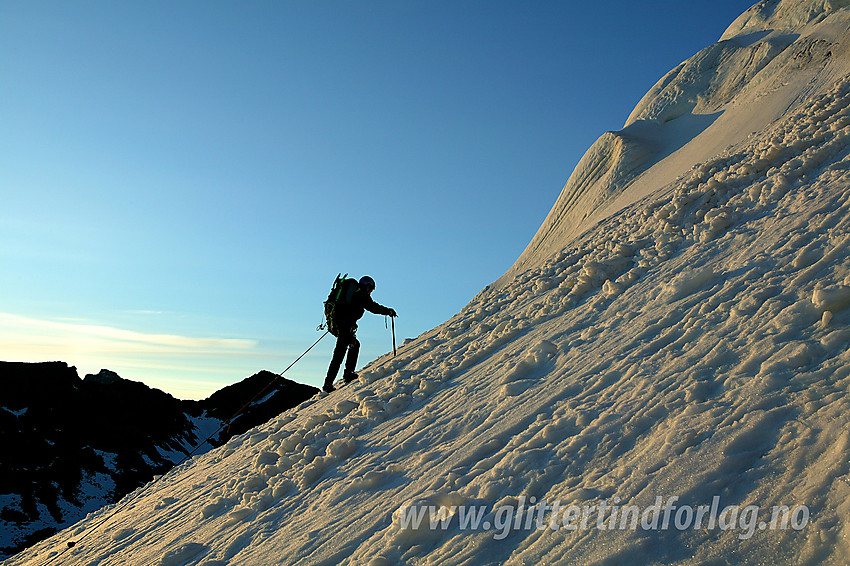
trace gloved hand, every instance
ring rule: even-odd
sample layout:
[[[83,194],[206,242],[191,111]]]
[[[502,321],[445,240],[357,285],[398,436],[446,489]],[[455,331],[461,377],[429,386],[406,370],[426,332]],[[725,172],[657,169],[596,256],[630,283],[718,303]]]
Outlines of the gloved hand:
[[[391,317],[397,317],[397,314],[395,310],[391,308],[390,307],[388,315]]]

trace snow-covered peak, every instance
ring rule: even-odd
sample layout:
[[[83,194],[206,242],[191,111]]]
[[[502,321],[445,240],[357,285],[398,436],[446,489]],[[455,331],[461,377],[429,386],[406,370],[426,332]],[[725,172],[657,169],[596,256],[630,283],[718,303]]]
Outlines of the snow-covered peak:
[[[513,266],[497,283],[501,286],[525,270],[537,267],[595,224],[685,175],[694,167],[745,141],[750,134],[760,130],[831,86],[835,80],[850,71],[850,41],[846,32],[850,24],[850,3],[821,0],[762,1],[736,20],[720,41],[704,49],[663,76],[637,104],[622,130],[604,133],[582,157],[537,233]]]
[[[843,7],[850,6],[850,1],[846,0],[762,0],[746,11],[730,25],[721,37],[721,41],[748,34],[779,29],[789,31],[799,29]]]

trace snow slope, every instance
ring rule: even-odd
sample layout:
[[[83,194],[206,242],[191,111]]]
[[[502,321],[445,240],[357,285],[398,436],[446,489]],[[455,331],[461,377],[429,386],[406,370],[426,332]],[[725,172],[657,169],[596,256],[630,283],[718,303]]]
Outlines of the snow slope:
[[[647,93],[632,112],[622,130],[604,134],[586,153],[568,180],[549,215],[514,266],[500,281],[505,282],[526,269],[538,266],[572,238],[604,219],[669,183],[696,166],[732,146],[746,143],[748,136],[803,105],[812,96],[821,93],[850,71],[850,36],[846,33],[850,16],[841,6],[849,4],[846,0],[768,0],[757,3],[729,26],[718,43],[707,47],[669,72]]]
[[[267,564],[600,564],[837,564],[850,562],[850,351],[850,77],[834,70],[847,62],[820,62],[801,62],[809,87],[774,120],[768,115],[753,135],[729,138],[722,150],[653,191],[629,187],[633,201],[603,217],[593,230],[558,235],[561,244],[478,295],[454,318],[403,346],[397,357],[382,357],[363,368],[360,380],[328,396],[317,397],[175,470],[119,509],[105,508],[78,525],[8,560],[5,564],[145,564],[213,566]],[[786,24],[800,34],[784,51],[817,32],[839,47],[845,44],[848,10],[819,15],[793,28],[803,8],[835,8],[828,2],[763,2],[740,18],[726,34],[753,33],[753,26]],[[412,529],[409,510],[444,506],[446,529],[425,522]],[[478,528],[460,528],[461,514],[475,505],[483,509]],[[539,502],[573,507],[591,518],[576,523],[561,509],[534,507]],[[784,505],[793,521],[771,524],[770,511]],[[697,524],[692,513],[713,505],[723,511]],[[622,521],[626,505],[642,511],[640,525]],[[669,521],[643,521],[660,515],[659,500],[670,508]],[[760,99],[753,94],[749,115],[756,116]],[[739,60],[727,73],[750,68]],[[768,99],[765,113],[779,108]],[[844,58],[836,46],[830,59]],[[709,140],[719,147],[721,132]]]

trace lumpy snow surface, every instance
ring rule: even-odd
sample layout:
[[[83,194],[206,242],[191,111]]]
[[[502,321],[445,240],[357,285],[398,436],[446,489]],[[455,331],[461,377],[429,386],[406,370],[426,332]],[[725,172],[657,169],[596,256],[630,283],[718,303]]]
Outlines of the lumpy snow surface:
[[[847,563],[850,414],[848,353],[850,306],[850,78],[772,128],[744,149],[703,164],[665,191],[620,213],[537,269],[524,273],[507,286],[487,288],[449,322],[407,344],[397,357],[380,359],[363,370],[360,380],[328,396],[316,398],[170,473],[62,557],[67,564],[176,564],[496,564],[742,563],[758,559],[792,564]],[[699,507],[718,496],[724,505],[806,506],[811,515],[805,528],[778,530],[683,530],[517,529],[499,539],[492,530],[404,528],[402,506],[519,505],[519,499],[592,505],[618,500],[648,507],[660,496]],[[48,557],[112,509],[106,508],[81,524],[9,560],[10,566]]]
[[[693,167],[712,159],[731,146],[746,146],[749,137],[806,104],[811,97],[822,93],[850,71],[850,10],[841,7],[850,2],[830,0],[765,0],[757,3],[727,28],[720,41],[704,49],[669,72],[639,102],[620,131],[605,133],[583,156],[536,235],[502,282],[527,269],[538,267],[566,243],[598,223],[673,181]]]
[[[482,291],[454,318],[362,369],[360,379],[327,396],[319,396],[169,473],[121,508],[105,508],[78,525],[8,560],[9,566],[58,558],[61,564],[99,565],[138,564],[218,566],[281,564],[465,564],[687,564],[846,564],[850,558],[850,352],[850,77],[835,77],[832,85],[734,147],[699,164],[660,189],[612,214],[534,267]],[[612,513],[626,505],[650,511],[657,502],[674,505],[667,522],[632,526]],[[536,502],[609,512],[581,524],[550,507],[537,514]],[[701,522],[683,512],[713,505],[732,510]],[[782,529],[770,523],[770,509],[794,510],[793,522]],[[409,511],[431,507],[443,513],[413,525]],[[477,529],[459,523],[469,510],[481,510]],[[79,545],[67,551],[64,543],[84,536]]]

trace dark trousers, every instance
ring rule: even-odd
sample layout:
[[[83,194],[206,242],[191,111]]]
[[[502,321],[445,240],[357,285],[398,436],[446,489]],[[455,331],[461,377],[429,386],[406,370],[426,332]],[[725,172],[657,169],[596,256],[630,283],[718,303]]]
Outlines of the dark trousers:
[[[345,363],[344,377],[354,373],[358,359],[360,344],[355,335],[356,327],[346,332],[340,332],[336,344],[325,382],[326,385],[332,385],[333,381],[335,380],[344,357]]]

